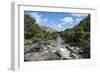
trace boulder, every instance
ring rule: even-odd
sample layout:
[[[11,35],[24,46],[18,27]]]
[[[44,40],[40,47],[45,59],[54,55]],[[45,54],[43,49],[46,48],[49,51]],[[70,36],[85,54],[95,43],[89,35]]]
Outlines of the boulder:
[[[32,45],[32,39],[27,39],[29,40],[24,40],[24,45]]]
[[[58,60],[59,58],[57,55],[49,51],[45,51],[47,52],[37,52],[29,53],[25,54],[24,59],[24,61],[41,61],[54,60]]]
[[[74,47],[74,49],[72,49],[72,53],[73,52],[78,54],[80,51],[82,49],[78,47]]]
[[[32,45],[24,45],[24,53],[25,53],[31,50]]]
[[[75,53],[70,54],[76,59],[79,59],[80,57],[80,55]]]

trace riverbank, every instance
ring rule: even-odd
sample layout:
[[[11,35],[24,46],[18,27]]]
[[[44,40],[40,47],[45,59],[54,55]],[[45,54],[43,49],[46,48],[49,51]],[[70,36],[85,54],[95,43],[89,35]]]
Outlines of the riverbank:
[[[65,44],[61,37],[58,37],[57,40],[50,40],[50,42],[46,42],[40,39],[35,38],[26,40],[24,40],[24,59],[25,63],[27,61],[40,61],[55,60],[65,60],[74,59],[78,59],[83,58],[78,54],[80,50],[80,48],[76,47],[72,47],[67,44]]]

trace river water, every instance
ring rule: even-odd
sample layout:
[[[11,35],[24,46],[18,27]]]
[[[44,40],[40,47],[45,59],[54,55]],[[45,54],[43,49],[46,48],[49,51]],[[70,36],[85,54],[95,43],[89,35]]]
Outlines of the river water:
[[[62,36],[58,35],[56,41],[56,42],[57,47],[63,47],[63,45],[61,45],[65,42],[64,41],[61,37]]]
[[[70,55],[71,51],[64,47],[66,46],[63,45],[64,41],[60,35],[58,35],[56,42],[58,52],[60,53],[63,58],[70,58]]]

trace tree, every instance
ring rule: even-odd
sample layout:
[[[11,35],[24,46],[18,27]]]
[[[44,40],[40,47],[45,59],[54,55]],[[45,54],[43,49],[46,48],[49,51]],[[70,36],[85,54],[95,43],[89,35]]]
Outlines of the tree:
[[[24,33],[25,39],[28,39],[33,37],[33,27],[32,29],[33,25],[35,25],[36,21],[35,19],[28,15],[25,15],[24,18]]]
[[[88,58],[90,57],[90,15],[89,15],[84,19],[77,25],[73,28],[65,30],[66,31],[62,32],[62,34],[68,44],[69,42],[70,46],[73,42],[74,44],[72,45],[81,47],[84,52],[83,55],[83,57]]]
[[[38,24],[36,22],[35,18],[32,17],[28,15],[25,15],[24,18],[24,26],[25,24],[24,29],[24,33],[25,39],[30,39],[34,37],[39,38],[45,41],[51,40],[55,40],[57,36],[57,32],[49,32],[45,29],[48,29],[53,30],[48,27],[41,26]]]

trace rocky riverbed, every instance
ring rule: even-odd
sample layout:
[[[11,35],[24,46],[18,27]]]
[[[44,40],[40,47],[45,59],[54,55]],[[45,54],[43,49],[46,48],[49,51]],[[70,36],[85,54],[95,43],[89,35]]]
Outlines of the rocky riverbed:
[[[49,42],[44,42],[43,40],[35,38],[32,39],[24,40],[24,61],[40,61],[55,60],[65,60],[74,59],[78,59],[82,58],[80,54],[79,55],[79,51],[82,50],[78,47],[72,47],[67,44],[66,44],[62,42],[59,42],[62,40],[59,38],[58,37],[57,41],[50,40]]]

